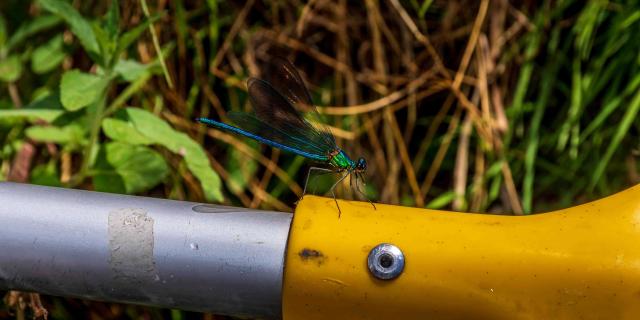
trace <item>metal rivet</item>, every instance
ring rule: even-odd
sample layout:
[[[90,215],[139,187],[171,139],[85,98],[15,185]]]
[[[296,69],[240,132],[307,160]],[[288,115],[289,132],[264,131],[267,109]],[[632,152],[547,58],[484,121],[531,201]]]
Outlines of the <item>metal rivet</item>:
[[[373,248],[368,255],[368,267],[372,275],[377,278],[383,280],[389,280],[397,277],[403,272],[405,261],[404,256],[401,250],[395,245],[386,243],[382,243]]]

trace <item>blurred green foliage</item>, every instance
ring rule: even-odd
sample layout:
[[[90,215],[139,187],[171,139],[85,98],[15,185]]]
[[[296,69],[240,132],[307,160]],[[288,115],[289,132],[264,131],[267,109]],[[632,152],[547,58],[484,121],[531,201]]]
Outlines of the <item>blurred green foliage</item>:
[[[16,134],[10,144],[18,148],[25,138],[35,142],[56,144],[65,152],[80,154],[80,164],[68,181],[60,181],[56,176],[55,161],[47,161],[46,167],[36,166],[31,174],[31,181],[53,185],[78,186],[90,179],[94,190],[125,193],[137,193],[149,190],[165,180],[170,170],[164,158],[158,151],[145,145],[162,146],[183,157],[188,169],[199,179],[206,199],[212,201],[222,201],[220,178],[211,167],[202,147],[186,135],[175,131],[163,120],[152,113],[136,108],[123,108],[123,104],[153,76],[162,71],[157,60],[146,64],[123,57],[137,40],[161,15],[148,17],[130,30],[120,30],[119,2],[113,2],[104,16],[93,20],[83,17],[70,3],[60,0],[42,0],[35,4],[43,10],[41,15],[20,25],[15,33],[8,34],[5,22],[2,28],[4,41],[0,42],[0,80],[15,86],[23,74],[24,65],[30,60],[32,73],[45,77],[60,78],[41,87],[32,87],[21,91],[32,92],[35,96],[32,103],[22,106],[14,99],[13,106],[0,111],[0,119],[12,119],[10,127],[15,128],[16,123],[27,124],[21,134]],[[31,48],[32,43],[26,43],[22,54],[12,53],[18,49],[21,41],[38,36],[63,21],[73,36],[77,38],[81,48],[65,46],[63,33],[59,33],[36,48]],[[68,54],[72,54],[76,50],[81,50],[92,60],[95,73],[76,69],[59,68]],[[115,95],[108,95],[114,88],[125,85],[125,89]],[[8,149],[4,156],[9,159],[16,150]],[[102,133],[115,141],[100,139]],[[171,42],[165,45],[166,51],[171,52]]]

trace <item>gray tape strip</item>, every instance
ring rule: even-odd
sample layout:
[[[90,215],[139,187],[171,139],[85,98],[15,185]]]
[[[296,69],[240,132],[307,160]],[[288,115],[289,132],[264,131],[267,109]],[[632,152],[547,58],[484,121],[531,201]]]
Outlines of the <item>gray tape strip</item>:
[[[109,244],[110,257],[109,264],[113,272],[114,280],[128,282],[132,284],[157,280],[157,274],[155,268],[155,263],[153,254],[154,242],[154,220],[148,216],[146,211],[142,209],[131,208],[115,210],[109,213],[108,222]]]

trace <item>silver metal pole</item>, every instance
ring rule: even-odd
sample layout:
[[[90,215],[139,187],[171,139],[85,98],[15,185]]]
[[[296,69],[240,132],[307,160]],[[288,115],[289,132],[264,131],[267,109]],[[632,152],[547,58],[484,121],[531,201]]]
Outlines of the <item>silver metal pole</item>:
[[[70,297],[158,306],[239,316],[279,318],[281,314],[281,297],[284,256],[292,214],[140,197],[2,182],[0,186],[0,289],[16,289]]]

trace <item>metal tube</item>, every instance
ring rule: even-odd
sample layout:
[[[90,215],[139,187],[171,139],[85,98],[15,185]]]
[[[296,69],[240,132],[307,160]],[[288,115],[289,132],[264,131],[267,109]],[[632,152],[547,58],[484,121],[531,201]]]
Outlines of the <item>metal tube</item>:
[[[0,289],[15,289],[62,296],[167,307],[237,316],[279,318],[281,314],[281,298],[284,256],[292,215],[288,213],[262,211],[178,201],[119,195],[3,182],[0,186]]]

